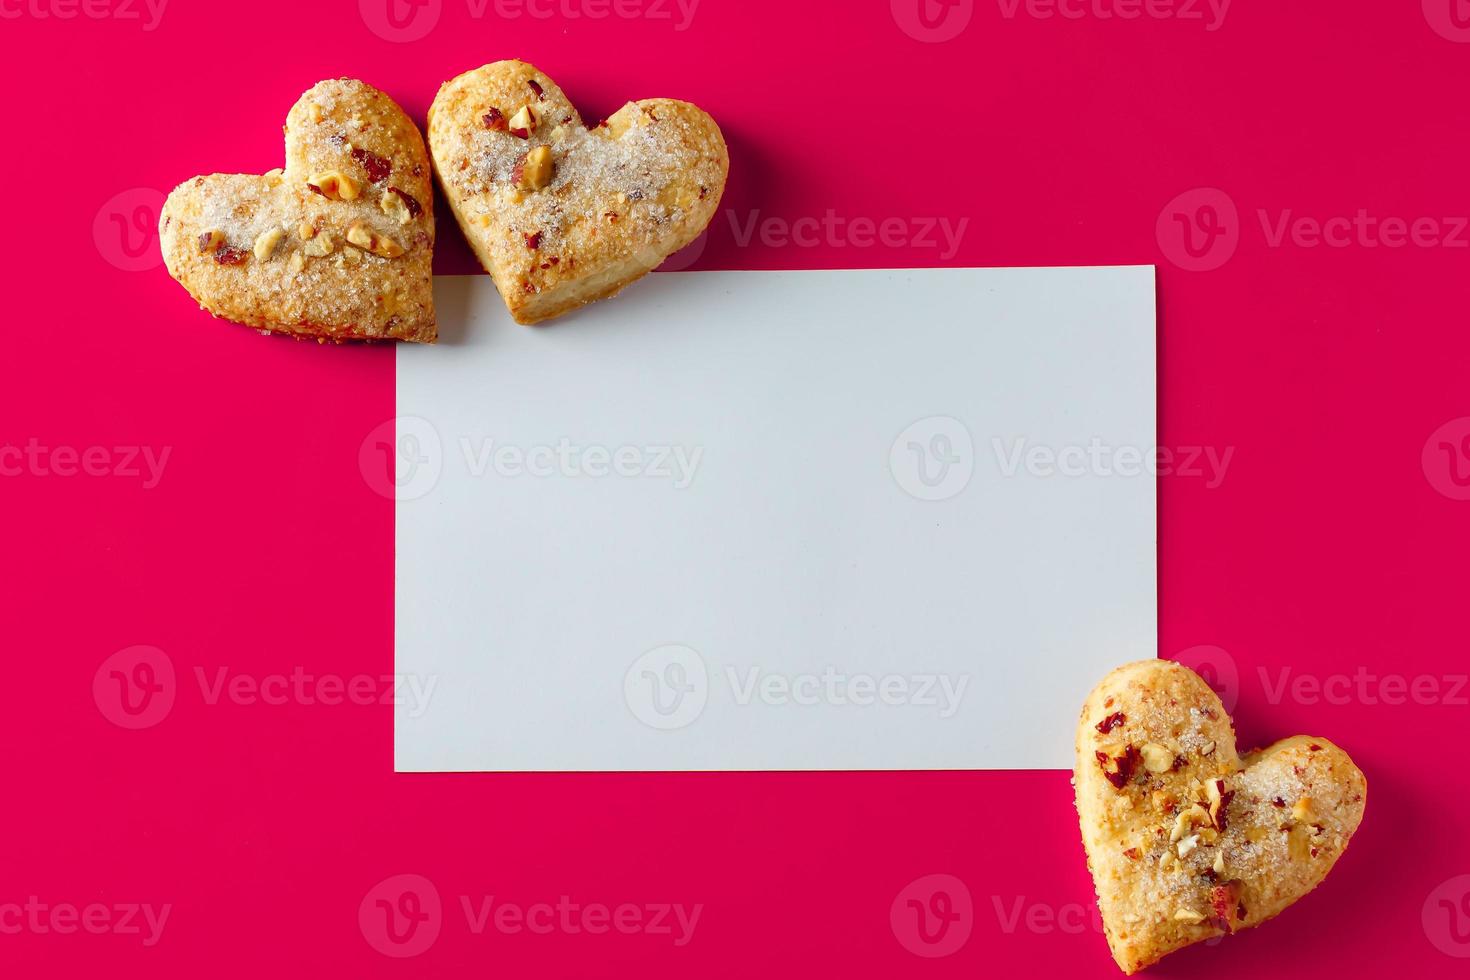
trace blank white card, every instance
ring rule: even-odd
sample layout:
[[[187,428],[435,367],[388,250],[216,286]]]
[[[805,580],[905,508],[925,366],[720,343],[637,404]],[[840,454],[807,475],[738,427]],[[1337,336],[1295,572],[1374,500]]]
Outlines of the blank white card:
[[[1088,689],[1114,665],[1156,655],[1154,274],[1150,267],[1112,268],[680,273],[652,275],[617,298],[539,328],[512,323],[487,276],[436,279],[442,343],[397,348],[397,423],[381,429],[387,488],[396,500],[396,671],[405,676],[394,717],[398,771],[944,769],[1070,768],[1076,714]]]

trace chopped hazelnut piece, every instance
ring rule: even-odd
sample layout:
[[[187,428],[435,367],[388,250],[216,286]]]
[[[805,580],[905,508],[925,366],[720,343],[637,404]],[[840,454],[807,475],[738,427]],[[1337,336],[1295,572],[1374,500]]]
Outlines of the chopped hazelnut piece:
[[[416,198],[396,187],[389,185],[380,200],[380,209],[403,225],[408,224],[422,213],[422,207]]]
[[[284,238],[285,233],[280,227],[269,229],[258,236],[254,244],[254,254],[257,260],[263,262],[269,259],[280,241]]]
[[[335,247],[331,235],[317,235],[305,244],[302,250],[307,256],[316,257],[321,257],[331,254]]]
[[[510,119],[508,123],[509,132],[518,137],[524,139],[534,132],[539,122],[539,118],[535,110],[530,104],[522,106]]]
[[[307,185],[314,191],[331,200],[352,201],[358,197],[361,185],[352,177],[340,171],[329,171],[312,175],[307,178]]]
[[[413,219],[407,206],[401,198],[391,192],[385,191],[379,198],[379,207],[382,212],[400,224],[407,224]]]
[[[1188,834],[1193,827],[1204,824],[1208,822],[1208,813],[1204,808],[1196,804],[1180,812],[1177,817],[1171,836],[1171,842],[1177,842]]]
[[[516,165],[512,174],[513,181],[517,187],[527,190],[536,191],[543,189],[549,185],[554,175],[555,168],[552,151],[549,146],[541,145],[532,148]]]
[[[385,236],[379,236],[364,223],[359,221],[352,224],[346,232],[346,239],[352,245],[385,258],[394,258],[403,254],[404,250],[398,243]]]
[[[1208,816],[1212,825],[1222,831],[1227,828],[1227,814],[1231,801],[1235,795],[1235,791],[1225,791],[1223,780],[1212,780],[1207,785],[1207,794],[1209,798]]]
[[[1165,747],[1157,743],[1150,742],[1143,745],[1141,749],[1141,753],[1144,765],[1149,772],[1157,774],[1169,771],[1173,764],[1174,754]]]

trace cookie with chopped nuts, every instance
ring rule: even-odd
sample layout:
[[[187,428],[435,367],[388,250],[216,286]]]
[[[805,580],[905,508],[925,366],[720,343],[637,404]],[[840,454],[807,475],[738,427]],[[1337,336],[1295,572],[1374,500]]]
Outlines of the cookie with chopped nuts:
[[[320,82],[304,93],[289,112],[285,129],[285,168],[263,175],[212,174],[187,180],[170,194],[160,216],[160,245],[169,272],[211,314],[266,331],[338,341],[387,339],[433,343],[436,337],[431,272],[434,231],[431,169],[422,135],[393,99],[359,80],[339,79]]]
[[[1215,692],[1192,670],[1170,661],[1152,660],[1125,665],[1108,675],[1087,698],[1079,723],[1074,784],[1082,835],[1109,945],[1122,972],[1132,974],[1187,945],[1255,926],[1273,917],[1317,886],[1342,854],[1364,815],[1366,779],[1344,751],[1323,738],[1297,736],[1240,757],[1232,724]]]
[[[729,155],[717,124],[705,113],[689,103],[661,98],[630,102],[606,120],[588,127],[559,87],[533,66],[519,61],[502,61],[463,74],[443,84],[428,114],[428,139],[434,166],[451,208],[482,265],[491,275],[512,316],[521,323],[538,323],[615,293],[658,266],[668,256],[693,241],[711,221],[725,187]]]

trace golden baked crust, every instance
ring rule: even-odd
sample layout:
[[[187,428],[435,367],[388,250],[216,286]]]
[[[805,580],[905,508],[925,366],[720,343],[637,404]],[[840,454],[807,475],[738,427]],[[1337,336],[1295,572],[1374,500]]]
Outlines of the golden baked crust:
[[[1325,739],[1298,735],[1240,758],[1233,727],[1218,697],[1201,678],[1184,666],[1160,659],[1124,665],[1106,677],[1086,700],[1079,724],[1074,782],[1082,835],[1110,948],[1121,970],[1130,974],[1187,945],[1253,926],[1273,917],[1320,883],[1346,848],[1364,813],[1367,781],[1345,752]]]
[[[390,97],[359,80],[339,79],[319,82],[300,97],[286,118],[286,168],[263,175],[216,174],[187,180],[171,193],[160,216],[160,239],[167,270],[213,315],[269,331],[328,339],[392,339],[433,343],[436,337],[431,266],[434,237],[432,186],[426,148],[417,127]],[[346,178],[333,187],[333,174]]]
[[[699,235],[716,211],[728,174],[728,154],[717,124],[694,105],[664,98],[631,102],[590,131],[560,88],[531,64],[503,60],[466,73],[443,84],[429,111],[427,132],[433,163],[451,208],[479,260],[492,277],[513,318],[522,323],[537,323],[614,293],[651,270]],[[549,183],[524,179],[527,153],[543,146],[550,150]],[[533,116],[525,127],[513,125],[526,105]]]

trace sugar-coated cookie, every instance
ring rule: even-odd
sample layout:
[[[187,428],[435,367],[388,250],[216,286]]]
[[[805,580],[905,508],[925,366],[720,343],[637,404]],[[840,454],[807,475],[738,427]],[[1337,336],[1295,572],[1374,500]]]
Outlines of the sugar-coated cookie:
[[[1120,968],[1131,975],[1184,946],[1257,925],[1275,916],[1318,885],[1344,851],[1364,814],[1367,781],[1345,752],[1323,738],[1297,736],[1239,757],[1232,723],[1215,692],[1189,668],[1168,661],[1152,660],[1125,665],[1108,675],[1087,698],[1079,724],[1074,782],[1082,835],[1110,948]]]
[[[603,122],[587,127],[560,87],[533,66],[519,61],[500,61],[460,75],[442,86],[428,114],[428,139],[434,165],[451,208],[479,260],[493,278],[512,316],[522,324],[543,321],[619,291],[697,237],[715,213],[728,174],[728,153],[718,127],[706,113],[688,103],[663,98],[630,102]]]
[[[433,342],[436,336],[431,273],[434,231],[431,171],[424,142],[416,126],[390,97],[359,80],[339,79],[320,82],[301,96],[287,116],[285,168],[263,175],[212,174],[187,180],[171,193],[160,216],[160,242],[168,271],[213,315],[269,331],[336,340],[381,339]]]

